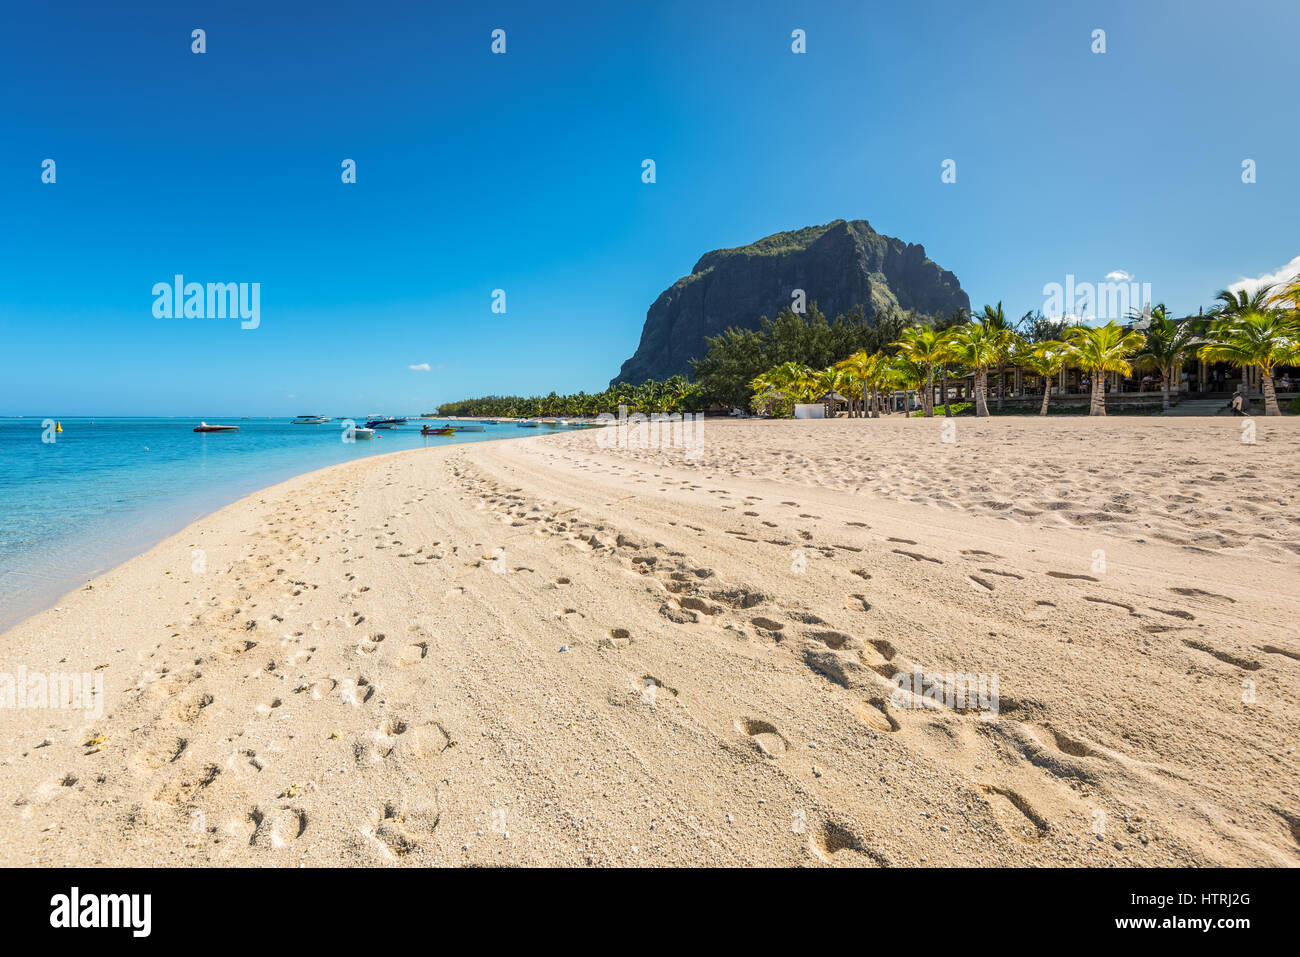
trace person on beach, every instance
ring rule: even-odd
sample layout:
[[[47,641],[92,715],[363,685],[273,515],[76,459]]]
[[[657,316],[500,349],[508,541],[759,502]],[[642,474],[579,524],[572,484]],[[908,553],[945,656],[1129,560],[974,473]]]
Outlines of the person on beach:
[[[1245,416],[1243,409],[1245,399],[1242,393],[1240,385],[1231,397],[1230,404],[1233,415],[1238,416]]]

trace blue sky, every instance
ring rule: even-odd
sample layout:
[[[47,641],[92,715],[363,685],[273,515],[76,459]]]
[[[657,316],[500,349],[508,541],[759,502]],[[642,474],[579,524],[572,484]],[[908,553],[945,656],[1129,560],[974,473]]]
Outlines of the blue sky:
[[[467,394],[600,390],[635,348],[648,305],[709,249],[745,244],[776,231],[843,218],[866,218],[880,231],[918,244],[959,278],[976,305],[1001,299],[1011,314],[1042,306],[1044,284],[1125,271],[1177,311],[1193,311],[1234,279],[1274,272],[1299,254],[1295,48],[1300,6],[1288,0],[1096,2],[687,3],[298,3],[220,2],[6,4],[0,14],[0,315],[7,347],[0,384],[0,414],[254,414],[416,412]],[[261,282],[261,326],[244,332],[234,320],[155,319],[151,288],[179,273],[197,282]],[[507,54],[490,53],[491,30],[506,29]],[[791,53],[792,29],[806,30],[807,54]],[[641,183],[642,159],[657,161],[657,183]],[[192,29],[206,30],[207,53],[191,53]],[[357,161],[357,183],[340,182],[343,159]],[[957,183],[940,182],[942,161],[957,161]],[[1240,182],[1244,158],[1256,160],[1257,183]],[[1106,30],[1106,54],[1091,53],[1092,30]],[[56,183],[41,183],[43,159],[56,160]],[[496,288],[506,290],[506,314],[490,311]]]

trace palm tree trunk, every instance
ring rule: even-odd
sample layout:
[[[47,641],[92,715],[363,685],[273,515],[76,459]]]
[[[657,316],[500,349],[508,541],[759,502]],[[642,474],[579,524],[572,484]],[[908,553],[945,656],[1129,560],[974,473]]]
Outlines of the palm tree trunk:
[[[1105,399],[1105,389],[1104,372],[1098,369],[1093,371],[1091,387],[1090,415],[1106,416]]]
[[[1003,366],[999,362],[998,369],[998,395],[996,398],[998,411],[1003,411],[1004,377]]]
[[[948,388],[948,375],[946,367],[943,368],[941,384],[945,413],[945,417],[951,417]]]
[[[1167,412],[1170,408],[1170,386],[1171,370],[1162,370],[1162,409]]]
[[[1044,389],[1043,398],[1040,415],[1045,417],[1048,413],[1048,407],[1050,391],[1050,377],[1044,375]]]
[[[989,414],[987,403],[987,369],[981,368],[976,371],[975,386],[976,414],[980,417],[987,417]]]
[[[1263,392],[1266,416],[1280,416],[1281,414],[1270,370],[1261,370],[1261,384]]]
[[[927,380],[922,405],[923,417],[933,417],[933,369],[928,369]]]

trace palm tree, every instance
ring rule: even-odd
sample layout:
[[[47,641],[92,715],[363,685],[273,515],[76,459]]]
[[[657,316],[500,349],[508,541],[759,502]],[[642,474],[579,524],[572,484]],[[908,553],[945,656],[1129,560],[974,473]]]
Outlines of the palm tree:
[[[973,321],[965,325],[951,329],[949,351],[951,358],[973,370],[975,379],[975,403],[977,416],[987,417],[989,413],[987,402],[987,377],[989,366],[999,362],[1004,349],[1002,332],[977,321]]]
[[[1047,416],[1051,386],[1051,379],[1060,373],[1071,358],[1071,353],[1066,344],[1058,341],[1045,341],[1032,346],[1022,342],[1020,346],[1012,356],[1012,360],[1018,365],[1044,378],[1043,398],[1040,415]]]
[[[750,387],[754,392],[756,406],[761,398],[765,404],[770,404],[773,398],[780,397],[798,403],[812,401],[818,385],[812,370],[798,362],[788,361],[751,380]]]
[[[901,333],[899,341],[891,344],[899,349],[899,354],[922,368],[923,372],[923,381],[920,387],[923,417],[932,417],[934,409],[934,398],[933,394],[935,369],[947,361],[948,345],[944,337],[930,326],[922,325],[907,328]]]
[[[846,377],[845,384],[848,390],[844,393],[849,396],[851,401],[850,415],[853,415],[852,403],[855,393],[859,403],[859,415],[863,416],[867,414],[867,391],[879,357],[871,355],[864,350],[860,350],[835,365],[835,368],[844,372]]]
[[[870,356],[872,361],[867,378],[867,386],[870,393],[870,407],[869,416],[878,418],[883,410],[888,414],[893,410],[886,407],[884,392],[891,387],[894,380],[894,376],[887,357],[881,353],[875,353]]]
[[[1163,303],[1142,314],[1142,318],[1150,317],[1144,333],[1144,344],[1138,353],[1132,357],[1133,364],[1139,368],[1152,368],[1158,370],[1162,379],[1162,407],[1166,412],[1170,407],[1170,387],[1187,357],[1194,355],[1202,343],[1191,320],[1180,323],[1170,317]]]
[[[1270,305],[1276,308],[1280,308],[1293,315],[1300,315],[1300,273],[1298,273],[1282,285],[1271,298]]]
[[[1201,346],[1200,355],[1205,361],[1226,362],[1244,369],[1252,365],[1260,367],[1266,416],[1281,415],[1272,378],[1276,366],[1300,363],[1300,323],[1295,316],[1274,308],[1252,309],[1224,315],[1212,325],[1208,342]]]
[[[1238,315],[1253,311],[1262,311],[1268,308],[1275,297],[1275,285],[1264,285],[1249,294],[1244,287],[1235,291],[1221,289],[1216,296],[1217,305],[1211,311],[1212,315],[1219,317]]]
[[[995,307],[986,304],[977,320],[994,335],[999,343],[1000,351],[996,361],[998,373],[998,393],[996,397],[998,411],[1003,411],[1004,386],[1003,377],[1003,364],[1013,350],[1013,330],[1004,313],[1002,302],[1000,300]]]
[[[675,413],[683,411],[684,407],[692,401],[696,394],[696,387],[683,376],[679,375],[674,375],[662,383],[663,390],[662,403],[663,412]]]
[[[1210,320],[1216,323],[1240,317],[1249,313],[1264,312],[1271,308],[1276,297],[1275,284],[1261,286],[1253,292],[1248,292],[1244,287],[1234,291],[1229,289],[1221,290],[1216,294],[1216,305],[1210,309]],[[1250,401],[1248,383],[1248,366],[1242,368],[1242,393],[1248,406]]]
[[[1131,374],[1132,369],[1125,357],[1143,346],[1143,338],[1140,334],[1125,329],[1112,320],[1102,326],[1077,326],[1069,330],[1066,334],[1071,359],[1090,371],[1091,381],[1090,415],[1106,415],[1104,374],[1111,372],[1119,372],[1125,375]]]
[[[900,352],[888,360],[886,374],[890,383],[904,390],[904,413],[910,415],[910,410],[907,409],[906,392],[911,388],[923,394],[928,379],[932,376],[932,369]],[[925,400],[922,394],[922,405],[924,410]]]

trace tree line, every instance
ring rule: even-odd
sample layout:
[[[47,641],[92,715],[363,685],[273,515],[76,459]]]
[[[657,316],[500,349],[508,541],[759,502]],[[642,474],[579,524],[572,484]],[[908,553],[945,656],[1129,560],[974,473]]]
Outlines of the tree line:
[[[973,374],[976,415],[988,415],[988,375],[1017,366],[1045,379],[1041,414],[1047,413],[1051,379],[1068,366],[1084,369],[1098,385],[1107,373],[1149,369],[1161,374],[1164,408],[1169,407],[1171,386],[1185,360],[1198,356],[1209,362],[1225,362],[1243,369],[1259,367],[1266,414],[1280,414],[1272,378],[1277,367],[1300,366],[1300,274],[1289,282],[1253,292],[1221,290],[1208,314],[1175,320],[1162,303],[1131,315],[1134,325],[1085,326],[1029,312],[1012,321],[998,302],[973,315],[962,309],[946,315],[925,315],[894,309],[883,310],[868,318],[860,306],[829,321],[815,302],[804,315],[785,308],[773,320],[762,316],[757,329],[730,328],[708,340],[705,355],[692,361],[692,377],[676,376],[635,385],[620,382],[599,393],[537,396],[492,396],[446,403],[437,407],[440,415],[503,417],[583,417],[616,412],[621,405],[631,412],[694,412],[718,406],[748,408],[765,415],[790,415],[795,402],[815,401],[835,391],[849,399],[850,415],[878,415],[888,394],[904,389],[919,392],[923,415],[933,415],[936,385],[946,400],[948,380]],[[1090,413],[1105,414],[1105,388],[1091,389]]]

